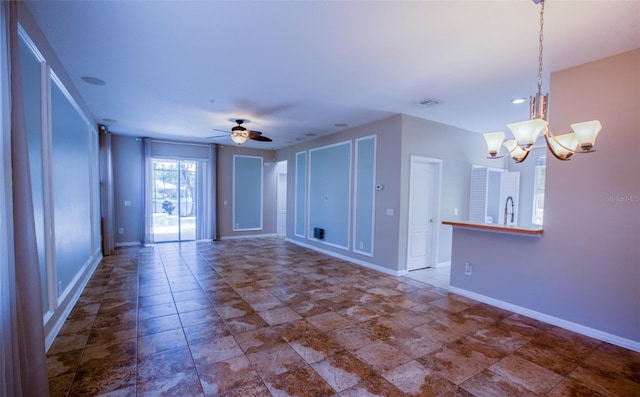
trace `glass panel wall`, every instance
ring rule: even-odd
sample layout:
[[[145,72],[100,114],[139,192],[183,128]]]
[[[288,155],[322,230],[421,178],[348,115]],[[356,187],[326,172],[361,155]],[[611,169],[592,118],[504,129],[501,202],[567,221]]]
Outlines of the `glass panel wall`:
[[[155,159],[152,161],[153,167],[153,185],[152,202],[153,214],[152,233],[154,242],[185,241],[196,239],[198,186],[197,179],[198,161]]]

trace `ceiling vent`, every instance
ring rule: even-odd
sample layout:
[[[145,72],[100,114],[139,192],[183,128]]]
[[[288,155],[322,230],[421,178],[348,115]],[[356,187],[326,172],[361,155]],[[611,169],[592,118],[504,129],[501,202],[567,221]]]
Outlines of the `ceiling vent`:
[[[438,105],[442,102],[441,101],[437,99],[432,98],[428,98],[426,99],[425,99],[416,103],[417,106],[424,107],[430,107]]]

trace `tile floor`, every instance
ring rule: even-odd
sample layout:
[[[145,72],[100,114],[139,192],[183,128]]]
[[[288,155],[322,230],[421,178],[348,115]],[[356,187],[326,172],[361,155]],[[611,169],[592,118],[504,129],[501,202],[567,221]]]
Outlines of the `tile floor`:
[[[450,276],[450,266],[443,266],[441,267],[420,269],[408,272],[406,276],[411,279],[419,281],[448,291],[449,286]]]
[[[427,396],[465,397],[474,396],[640,396],[640,353],[633,352],[452,294],[446,291],[405,277],[389,276],[287,243],[277,238],[158,245],[153,248],[124,249],[103,260],[48,352],[51,396]]]

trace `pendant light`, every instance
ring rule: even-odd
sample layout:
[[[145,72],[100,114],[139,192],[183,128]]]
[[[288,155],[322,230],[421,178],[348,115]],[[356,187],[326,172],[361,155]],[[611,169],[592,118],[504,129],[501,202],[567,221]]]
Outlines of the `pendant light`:
[[[538,73],[537,92],[535,96],[530,98],[530,120],[508,124],[507,126],[513,135],[514,139],[506,140],[504,132],[483,133],[491,159],[503,158],[509,154],[517,164],[525,160],[541,132],[549,149],[554,156],[560,160],[569,160],[574,153],[590,153],[595,151],[593,148],[596,138],[602,127],[599,121],[595,120],[571,124],[573,132],[556,136],[551,133],[547,120],[548,94],[543,95],[541,91],[542,83],[543,37],[544,15],[544,0],[533,0],[535,4],[540,4],[540,15]],[[500,154],[502,145],[507,149],[507,153]]]

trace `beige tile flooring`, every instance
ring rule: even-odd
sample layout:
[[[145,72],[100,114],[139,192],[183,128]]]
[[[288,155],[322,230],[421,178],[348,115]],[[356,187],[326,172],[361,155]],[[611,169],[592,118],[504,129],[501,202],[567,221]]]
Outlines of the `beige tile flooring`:
[[[640,396],[640,354],[586,337],[468,299],[408,278],[389,276],[290,244],[279,238],[157,245],[151,248],[124,249],[103,260],[48,352],[51,396],[444,396]]]

